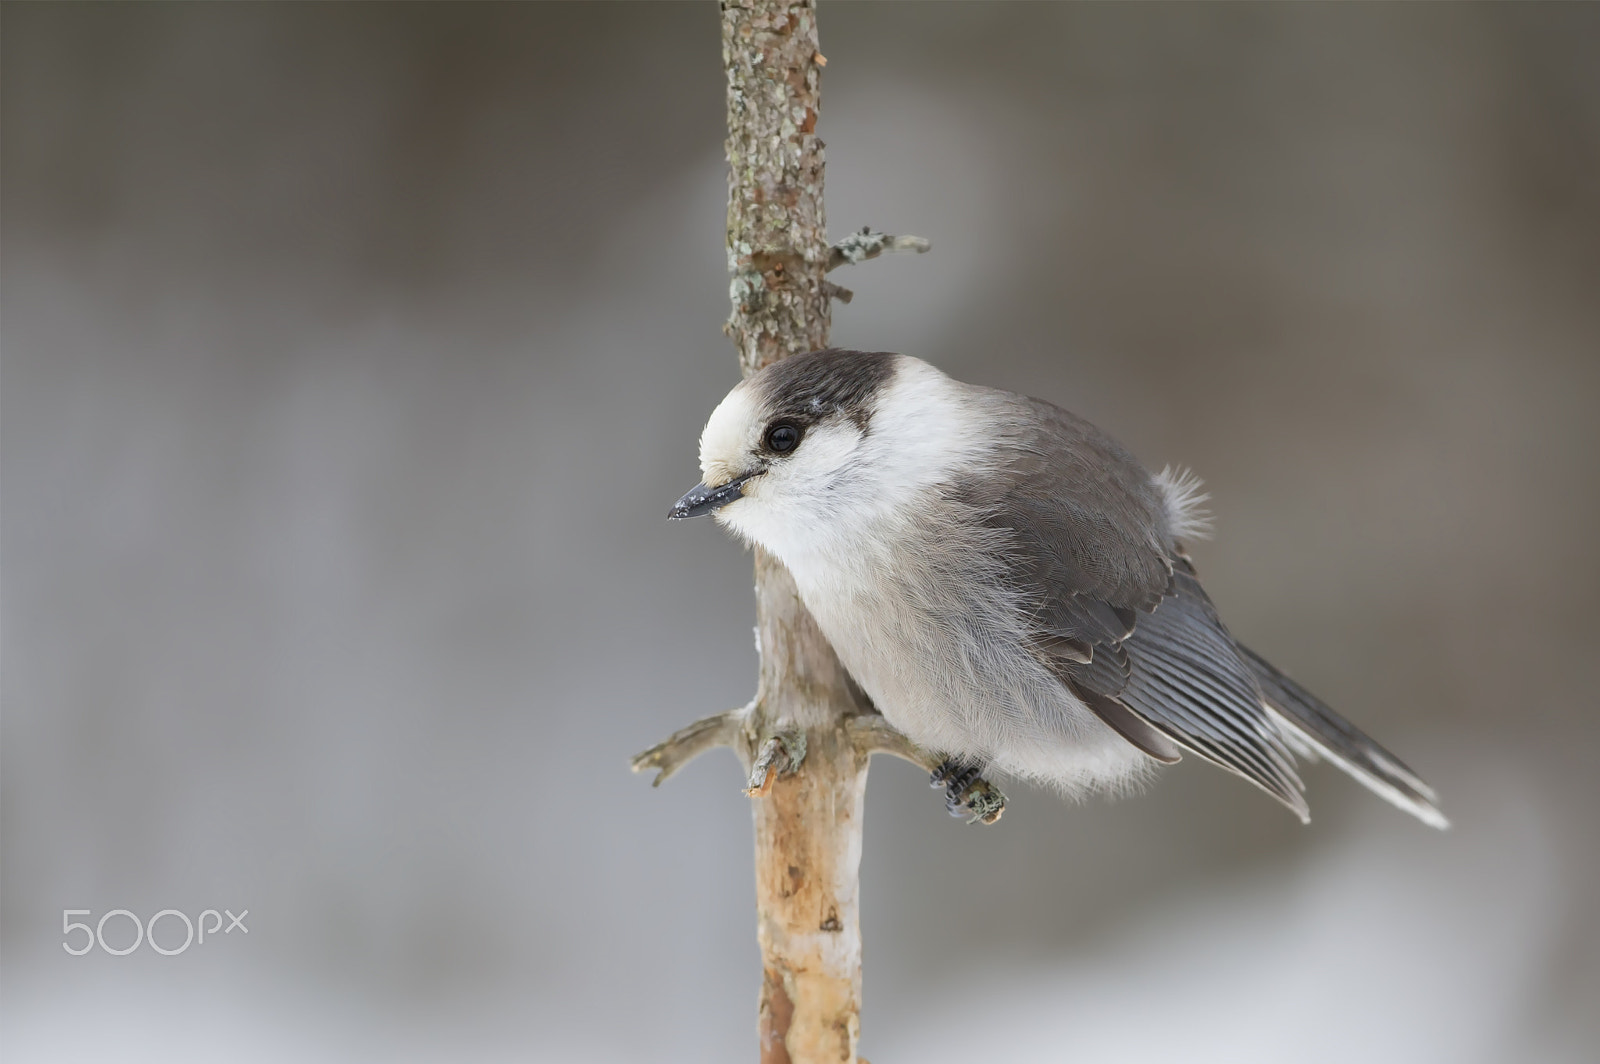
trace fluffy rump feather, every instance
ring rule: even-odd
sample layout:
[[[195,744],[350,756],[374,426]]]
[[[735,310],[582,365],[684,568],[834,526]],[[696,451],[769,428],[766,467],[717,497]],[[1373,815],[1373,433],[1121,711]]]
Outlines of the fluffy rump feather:
[[[1209,538],[1214,528],[1211,512],[1203,505],[1211,499],[1209,493],[1203,490],[1203,481],[1189,469],[1168,465],[1152,478],[1161,491],[1171,535],[1178,538]]]

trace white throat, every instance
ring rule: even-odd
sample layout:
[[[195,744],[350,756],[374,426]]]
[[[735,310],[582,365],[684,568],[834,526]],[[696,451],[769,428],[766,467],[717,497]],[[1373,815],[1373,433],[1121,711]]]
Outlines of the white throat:
[[[791,468],[752,480],[744,498],[718,511],[718,520],[742,537],[772,552],[802,581],[813,568],[836,567],[842,556],[872,551],[871,544],[906,543],[908,539],[883,534],[890,526],[916,525],[935,494],[961,471],[970,472],[987,448],[980,405],[973,402],[972,390],[918,359],[901,356],[895,376],[884,386],[865,432],[849,422],[828,425],[808,433]]]

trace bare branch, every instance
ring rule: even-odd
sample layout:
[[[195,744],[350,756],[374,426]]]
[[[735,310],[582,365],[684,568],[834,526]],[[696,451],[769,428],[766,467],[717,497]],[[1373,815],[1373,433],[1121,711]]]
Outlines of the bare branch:
[[[848,264],[852,265],[877,257],[884,252],[912,251],[919,254],[927,252],[931,246],[929,240],[914,236],[895,236],[871,230],[864,226],[859,232],[852,233],[830,247],[826,268],[829,271]],[[841,300],[848,303],[850,299],[846,298]]]
[[[759,666],[757,697],[747,709],[700,721],[635,759],[635,769],[660,768],[658,782],[698,753],[715,745],[734,745],[748,767],[754,826],[757,920],[763,975],[759,1006],[760,1058],[764,1064],[856,1064],[861,1002],[861,950],[858,882],[868,758],[850,741],[845,722],[868,707],[801,599],[792,577],[777,560],[758,549],[755,561]],[[727,90],[729,197],[727,220],[730,314],[725,326],[746,378],[787,355],[827,348],[832,303],[851,294],[826,280],[826,269],[898,249],[926,250],[926,241],[862,232],[830,248],[823,209],[824,145],[816,133],[824,58],[818,48],[815,0],[721,0],[722,54]]]
[[[879,712],[856,715],[848,719],[847,727],[851,740],[862,754],[887,753],[924,768],[931,773],[937,769],[942,759],[924,750],[891,725]]]
[[[739,750],[743,742],[743,725],[752,707],[748,705],[699,720],[679,730],[666,739],[633,758],[630,766],[635,773],[655,769],[659,770],[651,786],[658,786],[698,755],[714,748],[725,746]]]

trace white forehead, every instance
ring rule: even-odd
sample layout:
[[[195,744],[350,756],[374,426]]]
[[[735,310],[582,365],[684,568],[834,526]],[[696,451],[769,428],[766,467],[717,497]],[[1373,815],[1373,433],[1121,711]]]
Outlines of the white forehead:
[[[700,444],[700,463],[704,482],[709,486],[718,486],[744,471],[747,455],[755,448],[761,425],[759,404],[747,384],[741,383],[730,392],[712,413],[702,433]]]

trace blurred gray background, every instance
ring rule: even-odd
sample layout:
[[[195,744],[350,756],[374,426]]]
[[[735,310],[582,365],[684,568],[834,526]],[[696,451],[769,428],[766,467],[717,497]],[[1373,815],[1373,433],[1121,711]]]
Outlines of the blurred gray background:
[[[733,757],[718,752],[654,792],[626,759],[680,724],[746,700],[755,677],[749,557],[710,524],[668,525],[664,511],[696,478],[697,429],[737,374],[727,340],[720,50],[715,6],[6,4],[3,13],[3,1044],[6,1061],[732,1061],[753,1059],[757,981],[749,818]],[[963,827],[909,765],[874,767],[863,873],[866,974],[862,1052],[873,1060],[1590,1061],[1600,1034],[1600,783],[1595,756],[1600,410],[1600,6],[824,6],[826,192],[835,234],[863,224],[930,237],[934,252],[856,267],[834,341],[915,353],[964,378],[1050,398],[1097,420],[1152,465],[1186,463],[1208,480],[1219,531],[1196,557],[1230,626],[1397,751],[1442,790],[1455,830],[1429,832],[1324,766],[1309,770],[1309,829],[1233,777],[1185,762],[1140,797],[1073,806],[1021,787],[997,828]],[[65,955],[61,910],[249,908],[248,928],[175,955]]]

